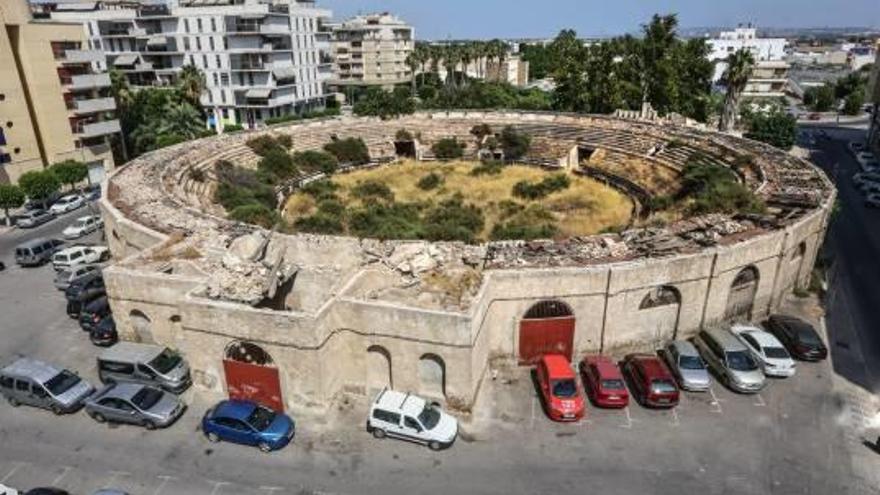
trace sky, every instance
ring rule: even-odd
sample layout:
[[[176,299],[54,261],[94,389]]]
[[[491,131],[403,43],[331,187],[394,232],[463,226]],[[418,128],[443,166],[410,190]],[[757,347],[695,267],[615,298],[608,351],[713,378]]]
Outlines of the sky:
[[[415,27],[417,39],[443,39],[542,38],[555,36],[561,29],[574,28],[581,37],[610,36],[635,31],[655,13],[678,13],[681,27],[730,26],[750,22],[766,27],[880,27],[880,0],[580,0],[316,0],[316,5],[333,10],[334,18],[339,19],[360,13],[388,11],[397,14]]]

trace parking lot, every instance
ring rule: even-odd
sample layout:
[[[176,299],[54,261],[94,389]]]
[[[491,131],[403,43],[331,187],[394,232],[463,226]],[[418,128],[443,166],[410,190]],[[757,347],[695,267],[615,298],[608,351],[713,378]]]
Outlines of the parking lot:
[[[852,473],[852,449],[861,446],[841,396],[834,387],[830,362],[799,363],[796,377],[773,381],[759,395],[737,395],[716,384],[709,394],[683,394],[680,406],[670,411],[648,410],[634,404],[623,410],[601,410],[588,405],[586,420],[575,424],[554,423],[545,418],[528,369],[499,365],[488,376],[473,416],[463,418],[462,435],[451,449],[435,453],[422,446],[391,440],[375,440],[363,430],[367,401],[356,398],[335,408],[331,418],[297,418],[297,438],[286,450],[267,455],[250,448],[206,441],[197,429],[203,412],[210,405],[190,390],[183,397],[190,410],[170,429],[151,432],[136,427],[100,425],[82,413],[57,418],[49,412],[0,404],[0,484],[23,488],[55,484],[75,493],[88,494],[101,487],[115,486],[134,494],[161,495],[169,494],[382,493],[543,493],[560,490],[627,494],[636,493],[783,494],[874,493],[875,489]],[[0,366],[21,355],[32,356],[80,371],[82,376],[96,384],[95,358],[100,351],[65,313],[63,294],[52,286],[52,266],[24,269],[14,265],[11,248],[25,236],[52,236],[80,214],[75,213],[31,232],[17,231],[0,235],[0,257],[9,267],[0,274]],[[97,242],[98,234],[83,240]]]

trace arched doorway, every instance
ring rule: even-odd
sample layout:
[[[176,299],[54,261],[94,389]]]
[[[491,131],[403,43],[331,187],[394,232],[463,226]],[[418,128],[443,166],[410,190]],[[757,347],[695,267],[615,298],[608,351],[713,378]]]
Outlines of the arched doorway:
[[[225,348],[224,365],[228,394],[231,399],[252,400],[278,411],[283,411],[284,409],[278,370],[275,366],[272,357],[263,348],[256,344],[244,341],[234,341]]]
[[[753,266],[749,266],[740,271],[732,282],[729,293],[725,314],[725,319],[730,320],[750,320],[752,316],[753,308],[760,278],[758,270]]]
[[[445,363],[443,359],[435,354],[428,353],[420,356],[419,365],[420,393],[430,398],[445,398]]]
[[[367,393],[370,397],[374,395],[384,388],[393,388],[392,365],[390,352],[385,348],[379,345],[372,345],[367,350],[367,359],[366,382]]]
[[[559,354],[571,359],[574,339],[575,318],[571,309],[566,303],[556,300],[545,300],[534,304],[526,313],[520,323],[519,340],[519,360],[521,364],[533,364],[545,354]]]
[[[639,321],[650,321],[654,331],[653,339],[659,344],[676,337],[678,326],[682,299],[679,290],[673,286],[657,286],[644,296],[639,307],[639,312],[646,312]]]
[[[129,316],[131,325],[138,342],[151,344],[155,343],[152,333],[151,322],[150,318],[146,314],[139,310],[136,309],[131,311]]]

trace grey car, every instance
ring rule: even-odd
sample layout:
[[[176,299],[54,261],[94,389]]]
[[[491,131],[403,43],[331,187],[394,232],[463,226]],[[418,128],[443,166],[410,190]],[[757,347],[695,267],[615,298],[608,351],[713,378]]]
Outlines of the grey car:
[[[673,340],[663,350],[663,357],[682,389],[689,391],[698,392],[708,391],[710,384],[710,378],[706,365],[694,345],[687,341],[681,340]]]
[[[85,403],[86,412],[94,419],[101,423],[109,421],[114,422],[135,424],[150,429],[169,426],[183,414],[185,406],[176,396],[160,389],[148,386],[130,383],[116,383],[105,387],[88,399]]]
[[[714,371],[722,382],[732,390],[742,393],[757,393],[765,387],[766,381],[759,364],[752,354],[738,338],[727,329],[713,328],[701,331],[695,340],[696,345],[707,363]]]
[[[0,395],[4,396],[12,406],[27,405],[48,409],[57,414],[72,412],[78,409],[87,398],[95,389],[87,382],[74,373],[31,358],[21,358],[10,365],[0,370]]]

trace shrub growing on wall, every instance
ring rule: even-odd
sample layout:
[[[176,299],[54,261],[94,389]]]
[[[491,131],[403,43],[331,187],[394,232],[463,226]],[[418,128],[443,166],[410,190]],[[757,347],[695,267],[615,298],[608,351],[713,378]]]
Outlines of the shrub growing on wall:
[[[338,167],[338,161],[335,156],[329,153],[320,151],[309,150],[309,151],[298,152],[293,155],[293,162],[301,169],[308,172],[321,172],[328,175],[334,173]]]
[[[271,209],[267,208],[264,204],[250,203],[235,208],[229,213],[229,217],[234,220],[250,224],[258,225],[267,228],[271,228],[280,221],[280,217],[277,212]]]
[[[281,181],[291,178],[297,175],[298,171],[293,159],[285,150],[278,148],[273,148],[268,150],[258,164],[258,168],[259,172],[269,179],[270,182]]]
[[[733,213],[762,213],[765,208],[764,204],[745,186],[739,182],[736,175],[730,170],[720,165],[698,161],[691,161],[686,166],[682,174],[681,188],[678,193],[678,199],[690,201],[690,209],[696,214],[703,214],[716,212]]]
[[[526,155],[530,147],[531,141],[531,137],[517,131],[511,126],[508,126],[503,129],[499,139],[501,148],[503,150],[505,159],[510,160],[517,160]]]
[[[331,141],[324,146],[324,150],[335,156],[340,163],[349,164],[362,164],[370,161],[369,149],[361,138],[347,138],[345,139]]]
[[[274,150],[286,153],[288,149],[292,146],[292,138],[288,135],[270,136],[272,135],[263,135],[251,139],[246,142],[247,146],[256,154],[262,156],[266,156],[269,152]]]
[[[438,141],[432,145],[432,151],[437,159],[442,160],[451,160],[461,158],[463,155],[465,145],[463,143],[459,143],[456,138],[445,138]]]

